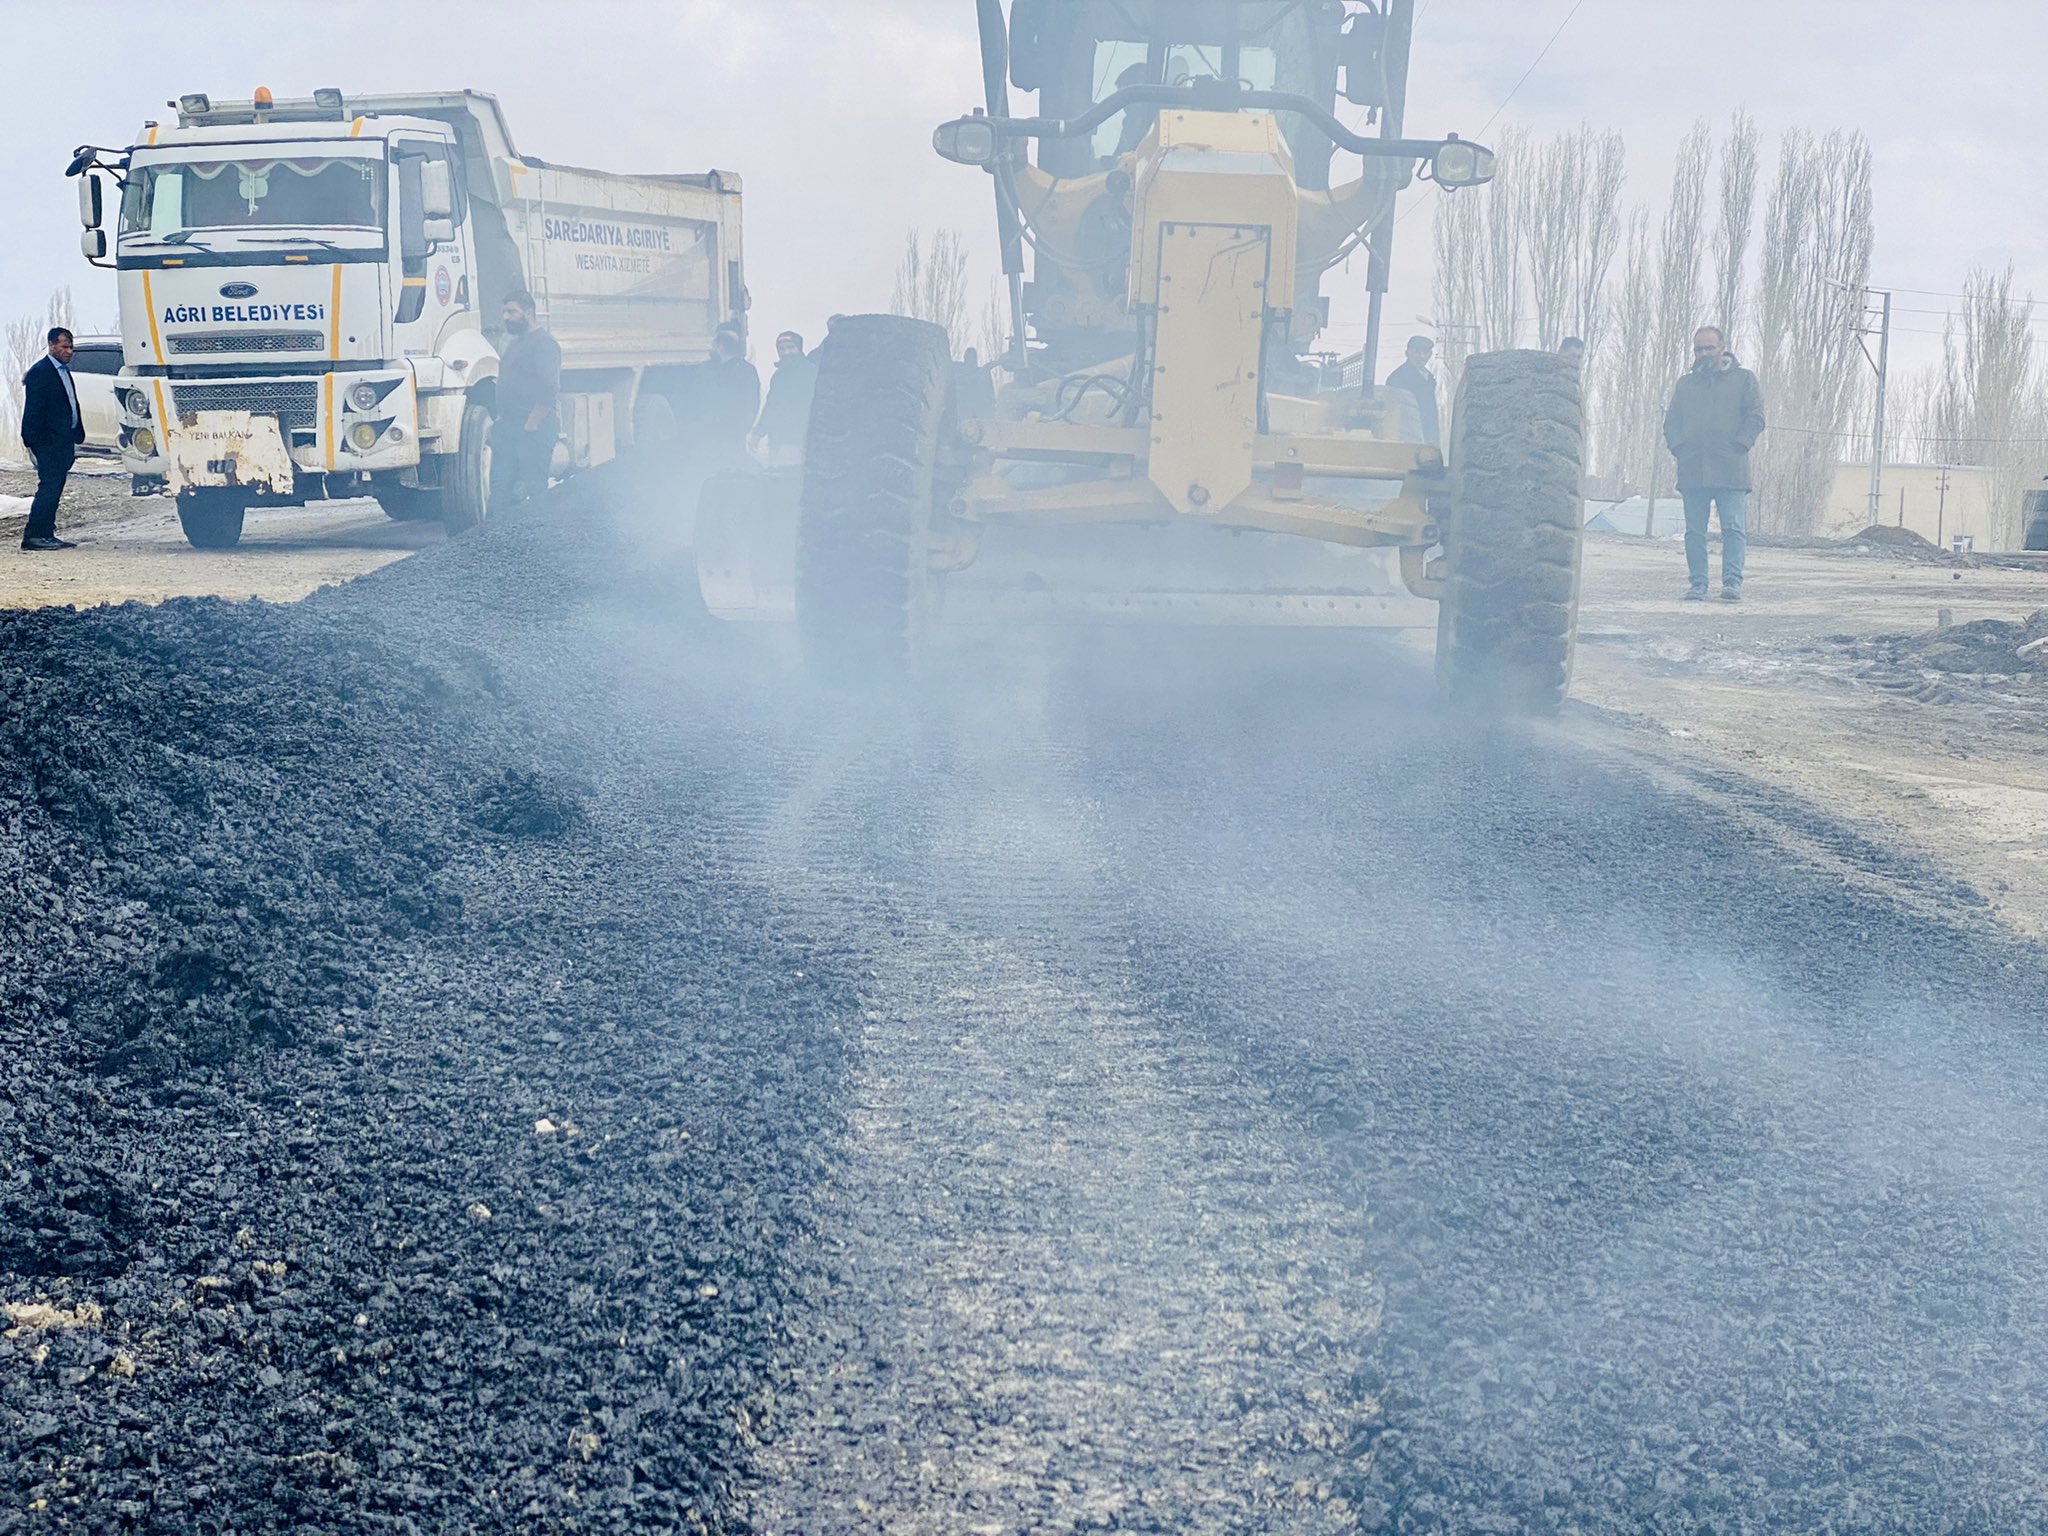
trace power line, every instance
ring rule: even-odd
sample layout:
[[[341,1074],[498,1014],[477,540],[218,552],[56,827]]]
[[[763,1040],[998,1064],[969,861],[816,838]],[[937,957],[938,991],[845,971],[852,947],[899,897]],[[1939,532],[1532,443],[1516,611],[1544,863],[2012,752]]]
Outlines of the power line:
[[[1576,0],[1548,41],[1492,115],[1479,131],[1478,136],[1483,137],[1512,101],[1555,45],[1583,6],[1586,0]]]
[[[1473,137],[1482,139],[1551,51],[1585,3],[1585,0],[1574,0],[1573,4],[1548,40],[1492,114]],[[1423,199],[1418,198],[1411,201],[1409,207],[1396,220],[1396,227],[1426,205]]]

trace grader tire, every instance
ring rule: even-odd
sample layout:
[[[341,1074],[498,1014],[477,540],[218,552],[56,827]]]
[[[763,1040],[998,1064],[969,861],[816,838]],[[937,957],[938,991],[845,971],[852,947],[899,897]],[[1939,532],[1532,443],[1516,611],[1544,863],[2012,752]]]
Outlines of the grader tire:
[[[799,502],[795,576],[797,625],[806,663],[817,676],[845,684],[881,683],[910,675],[922,657],[933,599],[930,554],[941,448],[952,414],[953,371],[948,337],[940,326],[896,316],[856,316],[840,319],[821,351]]]
[[[1452,704],[1500,715],[1548,715],[1559,710],[1567,693],[1575,650],[1583,540],[1582,405],[1576,369],[1554,354],[1530,350],[1475,355],[1467,361],[1454,415],[1451,462],[1458,490],[1443,532],[1449,584],[1440,606],[1437,659],[1440,686]]]

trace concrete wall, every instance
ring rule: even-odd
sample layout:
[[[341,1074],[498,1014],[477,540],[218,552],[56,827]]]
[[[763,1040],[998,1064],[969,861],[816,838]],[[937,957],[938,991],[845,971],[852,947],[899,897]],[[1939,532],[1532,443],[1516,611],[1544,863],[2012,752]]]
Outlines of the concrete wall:
[[[1993,548],[1991,471],[1980,467],[1907,464],[1887,465],[1883,478],[1881,523],[1895,526],[1900,524],[1945,547],[1952,547],[1958,537],[1973,541],[1970,547],[1982,552]],[[1829,537],[1844,537],[1868,525],[1869,463],[1838,465],[1821,533]]]

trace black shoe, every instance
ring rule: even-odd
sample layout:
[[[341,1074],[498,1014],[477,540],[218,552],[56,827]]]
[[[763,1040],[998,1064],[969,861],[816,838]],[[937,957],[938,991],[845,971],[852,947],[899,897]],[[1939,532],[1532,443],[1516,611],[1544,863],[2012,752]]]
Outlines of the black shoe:
[[[76,547],[53,537],[23,538],[21,549],[25,552],[45,552],[56,551]]]
[[[1740,602],[1742,598],[1742,591],[1739,585],[1724,585],[1721,592],[1722,600],[1728,602]]]
[[[58,547],[64,549],[70,549],[78,547],[76,543],[53,535],[52,542]]]
[[[1708,595],[1707,588],[1703,585],[1689,587],[1684,596],[1684,601],[1691,602],[1698,602],[1705,601]]]

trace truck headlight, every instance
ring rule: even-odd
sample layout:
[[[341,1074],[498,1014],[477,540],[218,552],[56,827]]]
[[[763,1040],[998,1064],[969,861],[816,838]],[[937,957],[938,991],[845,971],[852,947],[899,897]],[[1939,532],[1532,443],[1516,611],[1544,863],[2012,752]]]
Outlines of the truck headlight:
[[[349,391],[349,401],[357,411],[368,411],[375,408],[381,398],[381,393],[375,384],[366,381],[355,384]]]
[[[139,427],[131,434],[130,445],[137,454],[144,457],[153,457],[156,450],[156,441],[153,431],[148,427]]]
[[[382,432],[377,424],[369,422],[359,422],[349,430],[349,442],[357,451],[366,452],[374,449]]]

